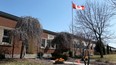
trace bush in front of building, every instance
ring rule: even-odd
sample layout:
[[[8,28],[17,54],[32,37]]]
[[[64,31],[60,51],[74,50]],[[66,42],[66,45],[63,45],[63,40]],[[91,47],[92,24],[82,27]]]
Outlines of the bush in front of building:
[[[5,59],[5,54],[0,54],[0,60]]]
[[[37,53],[37,58],[42,58],[43,54],[44,53],[41,52]]]
[[[65,60],[69,59],[67,58],[69,57],[65,54],[62,54],[52,53],[52,59],[54,60],[58,58],[63,58]]]
[[[81,55],[75,55],[74,58],[79,59],[83,58],[82,57]]]

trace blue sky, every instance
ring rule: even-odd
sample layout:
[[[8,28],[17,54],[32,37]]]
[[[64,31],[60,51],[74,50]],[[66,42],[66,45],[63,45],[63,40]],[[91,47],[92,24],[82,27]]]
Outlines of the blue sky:
[[[72,3],[71,3],[72,1],[77,4],[79,5],[83,5],[86,0],[0,0],[0,10],[6,12],[20,17],[21,16],[31,16],[37,18],[38,18],[38,19],[42,25],[44,29],[45,29],[57,32],[66,31],[70,31],[69,28],[70,25],[72,20]],[[112,30],[115,34],[116,36],[115,30],[116,26],[115,24],[112,28],[111,26],[111,32]],[[115,41],[112,42],[111,40],[110,45],[116,47]],[[116,20],[112,20],[112,23],[113,25]]]
[[[71,23],[72,16],[71,13],[72,13],[71,10],[72,12],[71,5],[72,7],[71,3],[72,1],[76,3],[77,5],[77,0],[0,0],[0,10],[14,15],[19,16],[31,16],[37,18],[38,18],[38,19],[42,25],[44,29],[46,29],[57,32],[65,31],[69,31],[69,26]],[[79,6],[80,5],[82,4],[84,0],[80,1],[78,1]]]

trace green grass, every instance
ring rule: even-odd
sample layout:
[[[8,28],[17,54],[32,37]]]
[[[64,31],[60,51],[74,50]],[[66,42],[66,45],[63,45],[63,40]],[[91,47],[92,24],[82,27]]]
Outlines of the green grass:
[[[91,59],[99,60],[104,61],[116,62],[116,54],[107,54],[109,55],[104,55],[104,58],[100,58],[100,55],[97,55],[91,56]]]

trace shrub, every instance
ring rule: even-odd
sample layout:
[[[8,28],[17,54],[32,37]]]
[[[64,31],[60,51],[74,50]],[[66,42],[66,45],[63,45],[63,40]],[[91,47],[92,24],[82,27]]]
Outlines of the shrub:
[[[100,55],[100,53],[95,51],[94,54],[95,55]]]
[[[64,54],[65,55],[62,54],[52,53],[52,57],[54,58],[51,59],[55,59],[54,60],[58,58],[63,58],[65,60],[69,59],[68,58],[68,56]]]
[[[5,59],[5,54],[0,54],[0,60]]]
[[[69,57],[72,57],[72,51],[69,51]]]
[[[80,55],[75,55],[74,58],[78,58],[79,59],[83,57]]]
[[[43,54],[44,53],[40,52],[37,54],[37,58],[42,58]]]
[[[66,55],[61,55],[61,57],[65,60],[69,59],[68,58],[68,56]]]

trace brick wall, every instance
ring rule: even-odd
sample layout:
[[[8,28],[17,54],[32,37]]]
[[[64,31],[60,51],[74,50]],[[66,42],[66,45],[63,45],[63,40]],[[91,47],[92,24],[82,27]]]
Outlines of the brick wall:
[[[15,27],[17,23],[18,22],[4,17],[0,17],[0,43],[3,43],[2,42],[3,35],[4,33],[4,29],[6,29],[10,30],[15,29]],[[0,53],[9,54],[11,58],[12,54],[11,56],[13,48],[13,40],[14,40],[12,37],[11,44],[7,45],[3,44],[2,45],[0,44],[0,50],[3,50],[1,51],[0,52]],[[15,37],[14,48],[14,54],[16,57],[19,57],[21,50],[22,42],[18,39],[16,38],[18,37]],[[33,42],[31,42],[32,40],[31,38],[29,43],[32,48],[32,50],[30,50],[30,53],[33,54],[37,54],[37,44]],[[46,37],[46,36],[47,35],[43,36]],[[19,56],[17,56],[17,55],[18,55]],[[9,56],[8,55],[8,57],[9,57]]]
[[[40,51],[44,53],[49,53],[47,54],[52,53],[53,53],[55,49],[51,48],[46,48],[48,49],[44,48],[40,48]],[[43,32],[42,35],[43,40],[44,39],[48,39],[48,36],[51,35],[53,35],[46,32]],[[55,36],[54,34],[53,36]]]
[[[0,17],[0,26],[8,27],[11,28],[15,28],[16,24],[16,21],[12,20],[6,18]]]
[[[17,22],[13,20],[7,18],[1,17],[0,18],[0,43],[2,43],[2,40],[4,32],[3,33],[4,29],[6,29],[10,30],[15,29],[16,24]],[[13,46],[13,37],[11,40],[11,44],[0,44],[0,53],[8,54],[11,55],[12,54]],[[14,49],[14,54],[20,54],[21,50],[21,48],[22,42],[17,39],[15,40]]]

